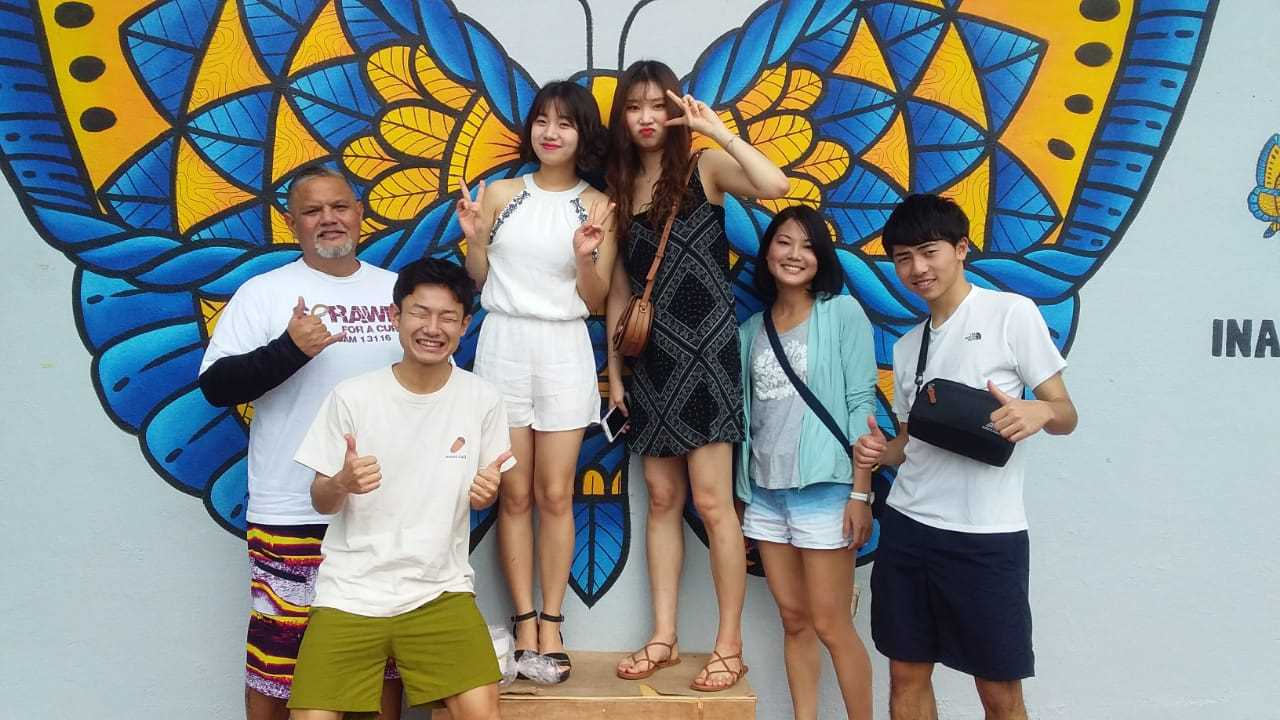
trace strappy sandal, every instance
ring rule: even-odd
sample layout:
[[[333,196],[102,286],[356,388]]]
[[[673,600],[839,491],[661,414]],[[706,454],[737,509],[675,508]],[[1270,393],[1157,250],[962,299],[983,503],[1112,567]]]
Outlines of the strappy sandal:
[[[513,646],[515,642],[516,632],[516,626],[520,623],[532,620],[536,620],[538,613],[534,609],[528,612],[511,616],[512,627],[511,631]],[[537,654],[536,650],[520,649],[515,649],[513,653],[513,658],[518,669],[521,661],[524,657]],[[517,671],[517,679],[529,679],[522,673]]]
[[[701,692],[717,692],[727,690],[735,686],[748,671],[748,666],[742,662],[741,652],[728,656],[723,656],[713,650],[710,659],[704,667],[707,681],[714,675],[725,674],[732,676],[732,682],[722,686],[711,685],[704,682],[700,683],[697,676],[690,685],[690,689]],[[738,659],[741,668],[736,671],[730,668],[728,660]],[[711,669],[712,665],[717,663],[721,665],[723,669]]]
[[[645,645],[639,650],[631,654],[630,658],[633,664],[644,662],[649,664],[648,670],[630,672],[619,669],[615,670],[616,677],[627,680],[639,680],[648,678],[659,670],[679,664],[681,660],[676,650],[677,641],[666,643],[658,641],[654,641]],[[668,651],[668,656],[661,660],[655,660],[650,656],[649,649],[654,646],[665,647]]]
[[[562,683],[569,679],[572,668],[572,662],[570,656],[564,651],[560,652],[543,653],[542,656],[554,661],[558,667],[559,673],[558,683]],[[563,615],[549,615],[544,612],[538,614],[539,620],[563,625],[564,620]],[[561,642],[563,645],[563,636],[562,631],[559,633]]]

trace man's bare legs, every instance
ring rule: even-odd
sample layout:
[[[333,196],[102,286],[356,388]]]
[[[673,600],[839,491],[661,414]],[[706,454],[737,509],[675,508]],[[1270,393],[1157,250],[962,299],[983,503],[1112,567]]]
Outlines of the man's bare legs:
[[[934,667],[933,663],[919,663],[890,660],[890,720],[937,720],[937,709],[931,679]]]

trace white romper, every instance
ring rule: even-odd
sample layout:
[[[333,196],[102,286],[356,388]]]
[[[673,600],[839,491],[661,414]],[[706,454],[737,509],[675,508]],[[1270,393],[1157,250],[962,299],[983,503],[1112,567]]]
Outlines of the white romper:
[[[589,310],[577,291],[577,270],[573,249],[573,234],[587,217],[587,210],[580,197],[588,185],[584,180],[568,190],[553,192],[538,188],[531,175],[523,175],[524,188],[500,212],[491,231],[488,253],[489,269],[480,300],[486,312],[478,342],[473,372],[498,386],[504,397],[509,425],[547,432],[582,428],[599,421],[600,402],[596,361],[586,322]]]

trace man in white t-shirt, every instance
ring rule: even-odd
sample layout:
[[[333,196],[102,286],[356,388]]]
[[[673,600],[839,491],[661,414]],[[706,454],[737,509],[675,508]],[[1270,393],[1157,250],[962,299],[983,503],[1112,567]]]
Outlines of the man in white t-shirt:
[[[299,260],[245,281],[219,315],[201,366],[199,384],[210,404],[224,408],[252,402],[254,412],[249,431],[247,533],[250,560],[252,605],[246,651],[246,714],[249,720],[284,720],[297,653],[312,597],[320,546],[329,518],[313,509],[308,495],[313,473],[293,460],[294,453],[326,394],[340,381],[394,361],[400,355],[390,311],[395,274],[355,258],[363,209],[343,175],[316,165],[297,172],[289,188],[287,222],[303,252]],[[393,667],[389,667],[384,720],[399,718],[400,693]]]
[[[1003,437],[1017,443],[1038,433],[1069,434],[1078,420],[1061,374],[1066,365],[1034,303],[1025,297],[974,286],[965,278],[964,261],[970,248],[968,219],[953,201],[934,195],[911,195],[896,208],[885,225],[882,241],[902,283],[928,303],[930,318],[904,335],[894,346],[894,411],[900,426],[896,438],[887,442],[872,418],[871,432],[856,441],[855,456],[861,468],[881,463],[900,465],[881,519],[881,536],[872,575],[872,634],[878,650],[890,658],[891,684],[890,714],[893,720],[925,720],[938,717],[931,679],[936,662],[973,676],[988,720],[1026,719],[1021,680],[1034,674],[1029,597],[1029,553],[1023,491],[1025,449],[1016,449],[1005,467],[994,467],[908,436],[908,416],[917,392],[916,371],[923,333],[930,332],[923,380],[946,379],[985,389],[1001,403],[990,422]],[[1029,387],[1036,399],[1022,399]]]
[[[445,260],[421,259],[403,268],[395,284],[393,317],[403,351],[401,362],[341,382],[325,400],[296,454],[297,461],[315,471],[310,497],[317,512],[337,513],[325,536],[308,629],[302,644],[290,703],[294,720],[337,720],[344,713],[366,713],[378,710],[378,683],[384,663],[395,658],[410,706],[443,702],[455,720],[498,719],[498,664],[488,630],[474,600],[474,572],[469,563],[469,510],[486,508],[495,500],[501,473],[514,465],[502,395],[493,385],[449,362],[470,319],[476,286],[462,268]]]

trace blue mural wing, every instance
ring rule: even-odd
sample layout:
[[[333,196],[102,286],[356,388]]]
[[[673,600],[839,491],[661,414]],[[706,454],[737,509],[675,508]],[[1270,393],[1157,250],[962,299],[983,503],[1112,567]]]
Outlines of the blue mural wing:
[[[923,303],[902,286],[883,250],[880,234],[890,212],[908,193],[935,192],[954,198],[971,217],[969,280],[981,286],[1023,294],[1036,302],[1059,349],[1069,351],[1079,314],[1079,290],[1114,247],[1144,196],[1185,104],[1216,4],[1210,0],[1143,0],[1087,17],[1083,5],[1071,19],[1082,24],[1114,20],[1127,23],[1124,43],[1097,42],[1077,53],[1077,64],[1118,63],[1111,97],[1084,148],[1057,138],[1031,152],[1018,125],[1020,109],[1038,88],[1050,41],[1018,26],[1014,14],[951,3],[946,6],[893,0],[882,2],[767,2],[741,26],[714,41],[682,83],[686,91],[711,104],[728,126],[783,168],[792,183],[786,197],[745,207],[729,200],[725,208],[741,317],[759,309],[750,287],[758,234],[771,215],[791,204],[818,206],[828,218],[846,277],[846,290],[859,300],[876,327],[877,361],[884,375],[891,367],[892,343],[927,313]],[[1069,192],[1063,192],[1061,172],[1043,158],[1080,163]],[[1079,94],[1065,101],[1070,112],[1082,117],[1094,110],[1094,100]],[[1037,129],[1052,138],[1053,128]]]

